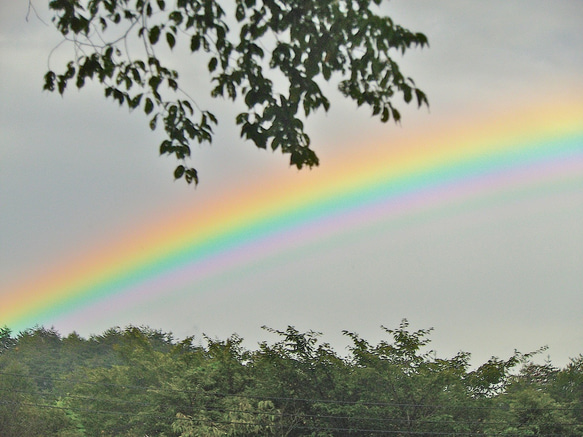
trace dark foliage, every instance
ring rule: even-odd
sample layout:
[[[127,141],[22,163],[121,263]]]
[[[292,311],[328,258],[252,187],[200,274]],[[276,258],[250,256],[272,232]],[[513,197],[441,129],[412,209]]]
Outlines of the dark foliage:
[[[402,117],[392,102],[398,96],[407,103],[414,101],[420,106],[428,104],[427,97],[410,78],[404,76],[394,58],[414,46],[427,46],[426,35],[407,30],[379,12],[380,0],[239,0],[228,2],[212,0],[179,0],[174,2],[141,0],[50,0],[49,5],[54,14],[53,20],[63,37],[75,47],[74,56],[61,73],[50,70],[45,75],[44,89],[64,94],[70,82],[82,89],[89,79],[100,83],[107,97],[131,109],[141,108],[149,116],[151,130],[162,124],[166,136],[160,145],[160,153],[173,155],[182,162],[191,155],[191,142],[210,142],[217,119],[213,113],[200,108],[182,87],[180,74],[170,66],[170,53],[187,44],[189,53],[198,55],[192,61],[207,64],[212,96],[243,100],[246,109],[235,117],[242,137],[252,141],[257,147],[278,150],[290,155],[290,164],[299,168],[317,166],[319,161],[304,130],[304,120],[317,109],[329,110],[330,102],[321,89],[323,83],[333,80],[343,96],[355,101],[357,105],[368,105],[383,122]],[[174,171],[174,178],[183,178],[189,183],[198,181],[197,170],[180,163]]]
[[[223,341],[204,338],[198,343],[192,338],[176,341],[168,334],[147,328],[110,329],[101,335],[83,339],[74,333],[64,338],[52,329],[34,328],[12,338],[9,329],[2,330],[3,340],[11,345],[0,354],[0,428],[2,436],[268,436],[371,436],[376,435],[417,436],[583,436],[582,407],[582,357],[575,359],[564,369],[533,363],[531,354],[516,353],[506,361],[495,357],[472,371],[467,353],[460,353],[449,359],[437,358],[435,353],[427,350],[429,330],[410,331],[405,320],[397,329],[385,329],[389,339],[374,346],[354,333],[345,332],[352,344],[347,357],[340,356],[314,332],[301,333],[291,326],[283,331],[265,328],[279,336],[280,340],[272,344],[264,342],[253,352],[242,347],[242,339],[235,335]]]

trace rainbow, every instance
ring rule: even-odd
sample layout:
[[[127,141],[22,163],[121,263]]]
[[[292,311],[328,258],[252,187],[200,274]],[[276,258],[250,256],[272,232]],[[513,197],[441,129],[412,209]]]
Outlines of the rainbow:
[[[472,207],[473,203],[518,192],[535,197],[551,189],[568,189],[583,193],[583,105],[574,104],[517,111],[512,116],[480,123],[458,122],[453,126],[430,130],[414,136],[401,136],[395,143],[374,145],[357,156],[349,152],[338,154],[318,169],[297,173],[290,172],[266,183],[218,197],[214,201],[177,211],[160,222],[145,224],[140,230],[82,256],[78,254],[52,269],[49,274],[16,285],[0,292],[0,324],[17,331],[39,324],[49,324],[61,317],[113,300],[119,305],[131,306],[134,302],[186,289],[196,294],[197,281],[254,263],[273,254],[386,220],[408,220],[413,216],[450,205]]]

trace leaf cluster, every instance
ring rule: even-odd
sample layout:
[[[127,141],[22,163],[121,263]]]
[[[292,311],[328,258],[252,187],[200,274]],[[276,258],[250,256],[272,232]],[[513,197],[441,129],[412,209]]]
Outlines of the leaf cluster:
[[[157,55],[156,48],[161,44],[173,51],[180,41],[186,42],[191,53],[206,56],[212,96],[243,101],[246,109],[235,117],[241,136],[253,142],[257,147],[279,150],[290,156],[290,164],[299,168],[318,165],[319,160],[304,129],[305,118],[322,107],[327,112],[331,103],[322,90],[322,82],[336,80],[341,94],[361,105],[368,105],[382,122],[399,121],[401,116],[392,101],[399,95],[407,103],[415,100],[419,106],[428,105],[427,97],[411,80],[403,75],[394,57],[415,46],[427,46],[426,35],[405,29],[377,11],[381,0],[237,0],[224,9],[218,0],[177,0],[171,3],[163,0],[50,0],[49,5],[54,14],[53,20],[61,34],[75,47],[75,55],[61,74],[49,69],[45,76],[44,89],[64,93],[71,80],[81,89],[89,79],[102,84],[106,96],[131,109],[141,108],[150,118],[150,128],[155,129],[161,121],[166,137],[160,145],[160,153],[172,155],[182,161],[191,156],[191,142],[210,142],[217,119],[210,111],[200,109],[181,87],[179,73],[167,66],[164,57]],[[182,164],[175,169],[174,177],[198,183],[197,171]],[[143,50],[138,54],[130,51],[130,41],[138,41]],[[238,32],[232,31],[227,23],[233,23]]]
[[[145,327],[114,328],[85,340],[74,333],[64,338],[52,329],[36,328],[12,337],[7,329],[3,331],[7,346],[0,355],[0,427],[3,436],[143,436],[323,436],[422,435],[583,436],[583,356],[574,359],[563,369],[531,362],[532,354],[515,354],[507,360],[494,358],[473,370],[469,366],[469,354],[462,352],[451,358],[437,358],[435,352],[427,350],[429,330],[411,331],[406,320],[396,329],[383,328],[388,338],[374,345],[352,332],[344,331],[352,343],[347,356],[340,356],[313,331],[301,332],[291,326],[283,330],[264,328],[278,338],[273,343],[261,342],[256,350],[247,350],[239,336],[233,335],[225,340],[191,337],[177,342],[171,335]]]

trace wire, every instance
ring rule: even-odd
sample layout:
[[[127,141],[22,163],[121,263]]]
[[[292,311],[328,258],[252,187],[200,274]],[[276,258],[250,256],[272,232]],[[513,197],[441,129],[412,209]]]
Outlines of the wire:
[[[401,407],[442,409],[444,407],[457,410],[508,410],[508,405],[494,406],[447,406],[436,404],[404,403],[374,402],[348,401],[340,400],[309,398],[277,397],[275,396],[259,396],[239,394],[230,394],[215,392],[209,392],[159,387],[86,381],[52,377],[27,375],[4,372],[0,371],[0,375],[12,376],[16,377],[65,382],[75,384],[86,384],[90,385],[119,387],[123,389],[133,389],[145,391],[155,391],[199,395],[210,397],[233,397],[245,399],[298,402],[345,405],[375,406],[384,407]],[[538,411],[581,411],[583,408],[579,407],[541,407],[535,409]],[[514,407],[513,411],[524,411],[533,410],[530,407]]]
[[[267,428],[271,427],[284,428],[299,430],[322,431],[332,431],[354,433],[399,434],[414,435],[437,436],[443,435],[459,437],[468,437],[479,436],[484,437],[484,432],[458,432],[452,431],[446,432],[398,430],[355,428],[314,426],[289,426],[273,423],[275,424],[260,424]],[[39,408],[55,409],[60,410],[76,412],[84,412],[95,414],[127,416],[135,416],[135,412],[126,412],[84,409],[75,409],[64,407],[26,402],[22,402],[0,401],[0,404],[23,405]],[[214,421],[207,419],[196,419],[189,417],[175,417],[174,419],[180,421],[192,421],[198,423],[229,425],[257,426],[259,424],[246,422],[232,421]],[[537,434],[538,437],[581,437],[577,434]],[[517,437],[521,437],[525,434],[509,434],[505,432],[491,433],[490,431],[489,435],[494,436]],[[152,413],[139,413],[140,416],[148,416],[156,418],[165,418]]]
[[[478,427],[502,425],[510,425],[514,421],[470,420],[432,420],[431,416],[410,419],[361,416],[345,416],[318,414],[287,413],[276,410],[261,411],[255,410],[247,410],[212,407],[207,405],[202,407],[205,413],[231,413],[248,415],[256,417],[270,415],[276,416],[282,419],[317,420],[353,421],[398,424],[406,424],[410,426],[445,425],[466,425],[474,428]],[[28,402],[20,402],[24,405],[33,405],[44,408],[55,408],[70,411],[94,414],[105,414],[122,416],[133,415],[148,416],[168,420],[169,418],[151,413],[139,412],[108,411],[104,410],[84,409],[77,406],[59,407],[54,405],[40,404],[35,404]],[[75,400],[105,402],[117,402],[137,406],[161,406],[168,407],[168,404],[154,404],[108,398],[97,398],[85,396],[79,396],[64,394],[59,400],[67,400],[67,398]],[[44,397],[50,396],[59,398],[59,393],[50,393],[28,392],[24,390],[16,390],[0,389],[0,391],[7,391],[34,394]],[[579,423],[565,423],[561,425],[565,428],[580,426]],[[538,421],[537,426],[550,425],[555,425],[555,423]],[[317,429],[328,429],[324,426]],[[15,405],[19,402],[11,402]]]
[[[45,398],[47,397],[51,397],[59,399],[69,399],[106,402],[114,402],[126,404],[146,406],[153,406],[158,404],[140,402],[125,400],[117,398],[99,398],[87,396],[70,394],[71,393],[53,392],[44,392],[2,388],[0,388],[0,392],[21,393]]]
[[[470,421],[466,420],[430,420],[430,418],[424,417],[411,419],[361,416],[345,416],[320,414],[292,413],[285,413],[278,410],[249,410],[233,409],[204,405],[204,412],[231,413],[236,413],[247,414],[256,416],[267,415],[275,415],[288,418],[339,420],[350,420],[398,423],[418,423],[424,425],[431,424],[452,425],[450,424],[465,425],[502,425],[508,422],[496,421],[474,420]],[[53,397],[62,400],[70,399],[74,400],[78,400],[119,403],[140,406],[159,406],[162,404],[130,401],[116,398],[100,398],[85,396],[81,396],[62,393],[50,393],[34,392],[23,390],[9,390],[0,388],[0,391],[7,391],[39,396],[44,398],[49,397]]]

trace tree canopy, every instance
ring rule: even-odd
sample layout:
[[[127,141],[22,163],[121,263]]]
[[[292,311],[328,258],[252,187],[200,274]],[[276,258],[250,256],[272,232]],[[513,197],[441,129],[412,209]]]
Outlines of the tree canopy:
[[[319,160],[304,129],[304,120],[317,109],[329,110],[330,102],[321,89],[324,81],[334,81],[343,96],[355,101],[357,105],[368,105],[381,121],[400,120],[400,113],[393,103],[397,95],[407,103],[414,101],[420,106],[429,104],[426,95],[399,68],[394,56],[414,46],[426,46],[428,41],[425,35],[404,28],[380,12],[381,0],[238,0],[227,2],[207,0],[52,0],[48,4],[54,15],[53,20],[66,41],[74,46],[74,54],[61,72],[50,69],[44,77],[44,89],[63,94],[70,82],[82,89],[88,80],[94,80],[103,87],[105,96],[132,110],[140,107],[148,116],[151,130],[162,124],[165,136],[160,145],[160,153],[175,156],[180,162],[174,172],[175,178],[183,178],[189,183],[198,183],[197,169],[186,165],[186,158],[191,156],[191,142],[211,142],[217,118],[211,111],[199,107],[183,86],[179,72],[169,66],[169,52],[176,51],[179,45],[186,44],[190,53],[198,55],[194,61],[206,63],[212,96],[243,101],[245,110],[235,117],[241,136],[261,148],[270,148],[290,155],[290,164],[299,168],[318,165]]]
[[[171,334],[145,327],[114,328],[85,339],[74,333],[63,337],[53,329],[34,328],[13,336],[7,328],[0,330],[0,429],[2,437],[161,436],[191,437],[198,436],[412,436],[583,437],[583,356],[575,357],[562,369],[547,361],[540,365],[533,361],[533,353],[515,353],[507,359],[493,357],[482,365],[470,366],[470,355],[464,351],[445,359],[428,349],[430,329],[411,330],[406,320],[396,328],[382,328],[387,338],[374,345],[354,332],[344,332],[350,343],[347,354],[339,355],[313,331],[301,332],[291,326],[283,330],[265,328],[277,337],[273,343],[261,342],[255,350],[245,349],[242,338],[235,334],[224,340],[205,337],[176,340]]]

